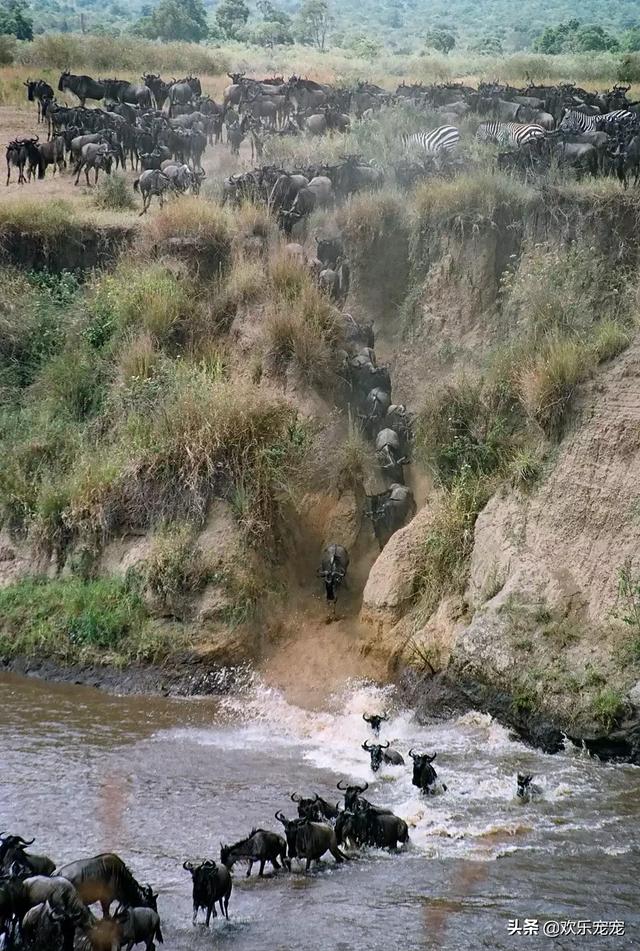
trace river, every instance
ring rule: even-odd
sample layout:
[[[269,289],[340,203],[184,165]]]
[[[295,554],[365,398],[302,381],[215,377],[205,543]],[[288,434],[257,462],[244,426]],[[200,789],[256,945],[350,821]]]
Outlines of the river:
[[[33,847],[61,862],[107,850],[119,852],[139,879],[157,886],[167,950],[218,948],[246,951],[390,951],[561,948],[629,949],[640,946],[639,879],[640,768],[601,763],[574,749],[553,757],[535,752],[510,739],[505,729],[478,712],[420,727],[397,703],[392,689],[352,681],[316,711],[301,708],[251,674],[231,697],[184,699],[112,696],[86,687],[50,684],[7,675],[0,678],[0,827],[37,839]],[[271,877],[244,879],[244,865],[235,866],[229,923],[217,919],[210,930],[191,926],[190,880],[182,861],[219,857],[220,841],[235,842],[257,825],[282,831],[273,815],[278,808],[293,816],[292,790],[338,800],[338,779],[370,780],[368,799],[391,807],[411,824],[411,845],[398,856],[372,850],[338,867],[329,856],[320,870],[306,876],[301,871]],[[383,734],[405,754],[410,745],[438,754],[435,764],[449,791],[424,801],[411,784],[411,770],[384,768],[374,782],[361,744],[370,734],[360,715],[384,708],[393,714]],[[542,936],[543,923],[550,919],[575,929],[568,921],[625,921],[625,935]],[[514,798],[516,771],[532,771],[543,788],[543,800],[523,806]],[[538,935],[510,934],[510,920],[537,919]]]

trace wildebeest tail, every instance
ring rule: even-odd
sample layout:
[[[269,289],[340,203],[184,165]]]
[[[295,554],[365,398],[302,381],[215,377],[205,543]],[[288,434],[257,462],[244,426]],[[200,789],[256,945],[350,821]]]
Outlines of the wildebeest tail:
[[[133,185],[134,191],[138,192],[139,190],[139,178],[135,180],[134,181]]]
[[[155,937],[158,942],[163,944],[164,943],[161,928],[159,923],[155,931]]]

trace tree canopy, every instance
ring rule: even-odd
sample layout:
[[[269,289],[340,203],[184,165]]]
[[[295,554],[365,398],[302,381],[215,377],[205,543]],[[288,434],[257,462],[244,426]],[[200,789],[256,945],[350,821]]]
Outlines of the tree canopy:
[[[190,42],[199,42],[209,35],[206,10],[201,0],[160,0],[158,6],[147,16],[141,18],[136,27],[136,32],[150,39],[161,39],[167,41],[180,40]]]
[[[28,6],[20,0],[8,0],[8,2],[0,5],[0,35],[12,35],[21,40],[33,40],[33,21],[30,15]]]

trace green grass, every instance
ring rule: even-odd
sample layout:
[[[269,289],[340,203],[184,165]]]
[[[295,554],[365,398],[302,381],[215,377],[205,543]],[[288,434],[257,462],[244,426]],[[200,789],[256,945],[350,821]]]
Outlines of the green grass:
[[[137,207],[130,187],[126,179],[123,175],[114,172],[110,175],[103,176],[93,195],[93,200],[98,208],[114,211],[129,211]]]
[[[600,723],[605,731],[609,732],[615,728],[623,717],[627,709],[627,704],[622,694],[617,690],[611,687],[605,687],[599,692],[594,701],[593,706],[593,712],[596,718]]]
[[[49,658],[66,663],[90,663],[100,660],[118,664],[133,661],[160,662],[182,644],[180,632],[174,630],[170,636],[152,623],[140,595],[120,580],[102,579],[87,582],[75,579],[47,581],[43,579],[23,580],[0,590],[0,655],[6,659],[19,656]]]

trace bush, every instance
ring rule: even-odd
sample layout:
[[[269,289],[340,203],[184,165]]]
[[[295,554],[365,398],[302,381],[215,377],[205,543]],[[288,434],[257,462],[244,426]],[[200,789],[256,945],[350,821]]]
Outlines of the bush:
[[[527,415],[538,424],[547,436],[559,434],[568,408],[578,385],[592,373],[596,363],[592,350],[580,341],[554,337],[545,343],[540,350],[518,374],[517,388],[520,401]]]
[[[467,584],[470,557],[473,549],[474,528],[477,517],[496,487],[490,481],[465,470],[454,480],[449,488],[443,489],[434,506],[433,515],[420,553],[420,568],[416,576],[416,594],[420,599],[420,610],[426,618],[431,615],[443,597],[454,594],[462,594]]]
[[[4,66],[11,65],[14,61],[16,53],[16,40],[14,36],[4,34],[0,34],[0,66]]]
[[[193,287],[160,263],[141,264],[125,262],[118,267],[113,275],[106,277],[97,285],[92,310],[105,338],[114,333],[145,331],[161,346],[169,344],[186,332],[186,328],[198,307],[193,295]]]
[[[73,579],[64,581],[26,580],[0,590],[0,652],[4,658],[20,655],[58,658],[65,661],[91,658],[98,651],[119,651],[125,656],[136,656],[136,638],[147,621],[147,615],[140,597],[118,580],[104,580],[85,582]]]
[[[196,241],[201,249],[213,258],[217,259],[220,267],[227,262],[231,249],[232,223],[229,211],[216,203],[196,196],[182,196],[179,201],[168,203],[153,216],[146,220],[144,241],[160,246],[171,238],[184,238]]]
[[[131,210],[137,207],[125,177],[115,172],[108,176],[104,176],[93,194],[93,201],[100,209],[119,211]]]
[[[338,313],[321,290],[308,282],[303,288],[298,299],[276,301],[267,316],[265,324],[265,336],[270,356],[281,373],[292,363],[301,377],[310,386],[325,387],[334,381],[334,349],[340,338],[340,325]]]
[[[621,693],[615,689],[610,687],[606,687],[598,693],[594,702],[593,709],[596,719],[601,723],[604,730],[608,732],[613,730],[624,716],[627,708],[627,705]]]

